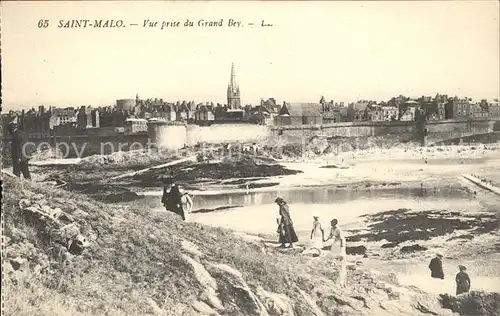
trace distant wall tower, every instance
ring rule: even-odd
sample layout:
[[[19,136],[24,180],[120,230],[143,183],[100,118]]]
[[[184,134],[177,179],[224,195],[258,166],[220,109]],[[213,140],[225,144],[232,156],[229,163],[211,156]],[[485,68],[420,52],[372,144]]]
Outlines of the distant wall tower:
[[[239,87],[236,81],[236,77],[234,68],[234,64],[233,62],[231,69],[231,76],[230,81],[228,85],[227,92],[227,103],[229,108],[232,109],[240,109],[241,107],[240,92]]]

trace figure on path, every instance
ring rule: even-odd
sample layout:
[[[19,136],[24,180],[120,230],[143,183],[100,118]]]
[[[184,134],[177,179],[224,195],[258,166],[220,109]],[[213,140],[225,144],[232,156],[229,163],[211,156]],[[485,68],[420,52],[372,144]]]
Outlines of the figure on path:
[[[469,292],[471,284],[471,282],[469,276],[465,271],[466,271],[466,267],[462,265],[459,265],[459,271],[456,276],[456,295]]]
[[[313,216],[314,221],[313,222],[313,227],[311,233],[312,246],[311,249],[314,249],[318,251],[318,254],[321,254],[321,251],[323,247],[324,234],[324,230],[323,230],[318,216]]]
[[[444,274],[442,264],[442,254],[438,253],[435,258],[432,259],[429,265],[429,269],[431,270],[431,277],[433,278],[440,279],[444,279]]]
[[[278,197],[275,202],[279,207],[279,213],[281,217],[278,229],[279,232],[281,232],[282,238],[280,236],[281,247],[286,248],[286,244],[289,243],[289,248],[293,248],[293,243],[298,242],[298,238],[294,229],[293,222],[291,218],[288,205],[282,198]]]
[[[11,155],[13,167],[13,174],[19,177],[22,172],[24,178],[30,180],[31,177],[28,164],[31,157],[31,149],[26,142],[25,136],[23,132],[19,129],[17,123],[11,121],[8,125],[8,130],[12,137],[11,146]]]
[[[338,226],[338,220],[334,218],[331,222],[330,232],[327,238],[324,242],[326,242],[331,239],[334,239],[331,248],[331,253],[334,259],[338,262],[340,266],[339,275],[339,283],[342,287],[346,285],[347,264],[346,251],[346,242],[345,237],[342,231]]]
[[[175,183],[171,177],[164,179],[164,186],[162,199],[162,203],[166,209],[166,210],[174,213],[180,215],[183,220],[186,220],[186,215],[183,206],[182,195],[178,187]]]

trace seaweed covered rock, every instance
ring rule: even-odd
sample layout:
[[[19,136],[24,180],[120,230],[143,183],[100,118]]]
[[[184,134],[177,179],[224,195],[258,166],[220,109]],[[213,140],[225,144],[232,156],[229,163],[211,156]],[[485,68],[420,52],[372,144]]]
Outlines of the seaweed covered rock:
[[[462,294],[457,296],[453,296],[446,294],[441,294],[441,302],[444,308],[450,309],[455,313],[462,315],[474,315],[493,316],[500,315],[500,293],[494,292],[473,291],[471,292]]]

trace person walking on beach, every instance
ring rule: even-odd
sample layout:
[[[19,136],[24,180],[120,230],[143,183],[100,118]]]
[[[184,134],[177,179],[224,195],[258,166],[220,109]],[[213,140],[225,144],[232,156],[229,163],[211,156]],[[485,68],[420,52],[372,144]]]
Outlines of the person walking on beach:
[[[162,198],[162,203],[166,209],[166,210],[174,213],[180,215],[183,220],[186,220],[186,215],[183,208],[182,201],[182,196],[177,185],[176,185],[171,177],[169,177],[163,180],[165,186],[164,186]]]
[[[279,212],[281,217],[278,230],[282,233],[283,237],[280,241],[281,243],[281,247],[286,248],[286,243],[289,243],[289,248],[293,248],[293,243],[298,242],[298,238],[294,229],[293,222],[291,218],[288,205],[282,198],[278,197],[275,202],[279,207]]]
[[[324,230],[323,230],[318,216],[313,216],[313,226],[310,239],[312,240],[312,245],[310,249],[318,250],[318,254],[321,254],[321,251],[323,247],[324,234]]]
[[[435,258],[432,259],[429,265],[429,269],[431,270],[431,277],[434,278],[443,280],[444,278],[444,274],[442,264],[442,254],[438,253]]]
[[[326,242],[331,239],[334,239],[331,248],[331,253],[334,259],[340,263],[339,280],[339,284],[344,287],[346,283],[347,266],[346,249],[346,241],[342,231],[339,227],[337,218],[330,221],[331,225],[329,234],[327,238],[324,242]]]
[[[23,132],[18,128],[17,122],[10,122],[8,126],[8,130],[12,137],[11,146],[11,155],[13,167],[13,172],[18,178],[22,172],[24,179],[30,180],[31,177],[28,164],[29,162],[31,152],[26,143],[25,136]]]
[[[469,292],[471,284],[471,282],[469,276],[465,271],[466,271],[466,267],[462,265],[458,265],[460,271],[457,274],[455,279],[456,281],[456,295]]]

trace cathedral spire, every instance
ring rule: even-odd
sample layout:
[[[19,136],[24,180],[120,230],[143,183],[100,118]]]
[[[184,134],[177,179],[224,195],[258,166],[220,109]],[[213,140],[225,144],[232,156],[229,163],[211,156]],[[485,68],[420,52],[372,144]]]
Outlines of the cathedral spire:
[[[236,81],[236,77],[235,72],[234,63],[232,63],[231,70],[231,74],[230,81],[228,85],[227,94],[228,106],[232,109],[238,109],[241,107],[240,94],[239,87]]]
[[[231,70],[231,72],[230,83],[229,83],[232,90],[233,91],[235,91],[239,88],[236,80],[236,76],[235,72],[234,63],[232,63]]]

